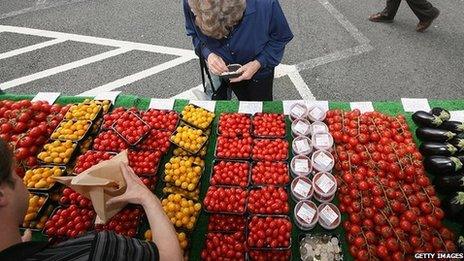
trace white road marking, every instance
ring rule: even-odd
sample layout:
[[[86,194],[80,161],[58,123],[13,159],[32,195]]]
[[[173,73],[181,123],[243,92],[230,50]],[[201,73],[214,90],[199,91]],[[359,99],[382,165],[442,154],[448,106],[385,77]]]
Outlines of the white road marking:
[[[39,0],[36,4],[35,6],[30,7],[15,11],[3,14],[0,14],[0,20],[3,19],[12,17],[32,12],[36,12],[35,11],[48,9],[61,6],[63,5],[82,2],[86,1],[88,0],[67,0],[50,3],[46,4],[46,0]]]
[[[196,100],[198,99],[194,92],[195,91],[203,92],[203,85],[201,84],[193,88],[187,90],[172,97],[170,98],[173,99],[181,99],[192,100]]]
[[[189,57],[184,57],[180,57],[169,61],[139,72],[125,77],[117,80],[95,88],[82,93],[78,96],[92,96],[103,91],[110,91],[121,87],[140,80],[142,79],[158,73],[166,70],[181,64],[189,61],[193,58]]]
[[[131,49],[123,48],[116,49],[93,56],[89,57],[73,62],[52,68],[39,72],[26,76],[9,81],[8,82],[0,83],[0,89],[4,90],[27,83],[33,81],[66,71],[82,66],[93,63],[99,61],[131,51]]]
[[[91,44],[109,46],[121,48],[125,48],[134,50],[145,51],[155,53],[159,53],[177,56],[188,56],[194,58],[196,56],[193,50],[182,49],[148,44],[103,38],[88,36],[66,33],[42,30],[22,27],[0,25],[0,31],[23,34],[40,36],[45,37],[53,38],[66,39],[72,41],[87,43]]]
[[[293,83],[303,99],[305,100],[312,101],[316,100],[315,96],[314,96],[297,69],[295,68],[296,69],[288,73],[288,75],[290,79]]]
[[[51,40],[40,43],[33,45],[27,46],[23,48],[17,49],[10,51],[2,53],[0,53],[0,60],[12,57],[18,55],[28,52],[43,48],[54,45],[60,43],[62,43],[66,41],[66,39],[55,39]]]
[[[0,32],[4,31],[8,32],[47,37],[56,39],[35,45],[0,54],[0,59],[2,59],[26,52],[52,45],[67,40],[92,44],[117,47],[118,49],[47,70],[7,82],[0,85],[0,89],[7,89],[61,72],[65,71],[116,55],[117,50],[125,50],[124,52],[135,50],[179,56],[178,58],[106,84],[80,94],[86,96],[91,96],[104,91],[109,91],[113,90],[168,69],[197,58],[195,54],[192,50],[176,48],[140,43],[88,36],[20,27],[8,26],[0,25]],[[326,0],[317,0],[322,6],[358,41],[360,45],[313,59],[294,65],[288,65],[282,64],[275,68],[275,79],[288,75],[303,99],[312,101],[316,100],[314,96],[302,77],[299,72],[303,70],[311,69],[315,67],[361,54],[372,50],[373,48],[369,43],[370,41],[331,4]],[[20,14],[64,4],[85,1],[83,0],[68,0],[47,4],[45,0],[38,0],[35,7],[25,9],[1,15],[0,19],[13,16]],[[171,98],[197,99],[197,96],[192,92],[203,92],[203,86],[199,85]]]
[[[341,60],[367,52],[373,50],[372,46],[368,44],[360,45],[340,51],[337,51],[321,57],[316,58],[300,63],[296,65],[298,71],[301,71],[314,68],[318,66],[337,61]]]
[[[370,43],[370,40],[363,35],[355,26],[344,17],[344,15],[339,12],[331,3],[326,0],[318,0],[319,3],[324,6],[329,13],[351,34],[361,45]]]

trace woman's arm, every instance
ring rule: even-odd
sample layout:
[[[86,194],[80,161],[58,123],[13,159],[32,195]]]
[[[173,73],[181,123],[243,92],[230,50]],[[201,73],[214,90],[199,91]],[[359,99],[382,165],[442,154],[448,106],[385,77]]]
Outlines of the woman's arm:
[[[123,173],[127,184],[127,188],[125,193],[108,201],[107,205],[124,202],[141,205],[143,207],[148,219],[153,236],[153,241],[156,245],[158,249],[161,261],[167,260],[172,261],[179,261],[183,260],[182,254],[178,239],[174,227],[171,222],[165,214],[160,201],[142,182],[129,166],[125,164],[121,164],[121,170]]]
[[[266,45],[261,53],[257,55],[256,59],[260,64],[262,68],[269,67],[276,67],[281,61],[283,57],[285,46],[289,42],[293,39],[293,35],[278,0],[271,0],[271,15],[270,20],[269,35],[270,39]]]
[[[183,7],[185,19],[185,25],[187,33],[188,36],[192,37],[192,42],[194,46],[196,54],[203,57],[204,59],[208,59],[208,58],[211,53],[209,49],[206,45],[202,44],[196,32],[195,28],[194,19],[195,19],[187,0],[183,0]]]

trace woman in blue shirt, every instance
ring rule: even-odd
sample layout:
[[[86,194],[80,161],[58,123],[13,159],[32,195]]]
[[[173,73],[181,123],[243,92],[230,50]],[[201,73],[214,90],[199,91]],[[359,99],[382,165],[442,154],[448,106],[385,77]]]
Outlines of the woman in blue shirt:
[[[214,98],[220,100],[230,99],[230,89],[232,89],[239,100],[252,100],[259,101],[272,100],[272,89],[274,74],[274,68],[281,62],[286,44],[291,40],[293,36],[278,0],[183,0],[186,23],[187,35],[191,36],[195,50],[200,59],[206,60],[207,66],[212,74],[213,87],[217,92]],[[238,71],[242,76],[228,80],[217,76],[228,71],[227,64],[238,64],[243,65]]]

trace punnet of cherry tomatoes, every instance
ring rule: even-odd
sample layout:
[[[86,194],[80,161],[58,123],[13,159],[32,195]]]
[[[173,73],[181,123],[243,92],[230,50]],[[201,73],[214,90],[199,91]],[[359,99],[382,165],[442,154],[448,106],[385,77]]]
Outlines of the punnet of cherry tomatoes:
[[[70,105],[64,106],[56,104],[52,105],[42,101],[33,102],[26,100],[16,101],[2,100],[0,103],[0,138],[9,143],[14,150],[14,155],[16,162],[16,173],[21,177],[25,175],[25,170],[37,166],[38,162],[36,157],[42,147],[47,141],[52,133],[62,120],[69,109]]]
[[[336,143],[334,154],[336,159],[336,176],[339,189],[340,211],[349,217],[343,222],[350,253],[356,260],[380,260],[389,258],[393,260],[413,259],[415,252],[452,252],[457,250],[454,241],[454,235],[443,223],[445,213],[441,208],[441,203],[430,180],[425,172],[421,155],[416,146],[404,116],[400,115],[395,117],[376,112],[361,113],[357,110],[348,112],[335,110],[327,112],[326,121]]]

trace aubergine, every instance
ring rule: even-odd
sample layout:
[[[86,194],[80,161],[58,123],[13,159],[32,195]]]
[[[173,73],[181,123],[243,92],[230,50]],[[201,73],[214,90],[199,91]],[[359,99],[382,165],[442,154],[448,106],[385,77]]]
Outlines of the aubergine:
[[[463,237],[462,235],[458,237],[457,242],[458,249],[460,252],[464,252],[464,235]]]
[[[448,142],[458,149],[458,152],[460,152],[464,151],[464,138],[454,138],[448,141]]]
[[[434,180],[435,187],[440,193],[445,194],[449,194],[453,193],[457,191],[464,191],[464,174],[459,174],[461,175],[443,176],[437,176]]]
[[[419,149],[421,153],[425,156],[431,156],[435,155],[446,156],[451,156],[455,154],[458,150],[458,149],[451,144],[449,143],[429,142],[425,142],[420,145]]]
[[[464,124],[463,122],[453,121],[445,121],[438,127],[441,129],[447,130],[456,133],[460,133],[464,132]]]
[[[464,192],[462,191],[458,191],[460,192],[455,192],[452,196],[448,197],[444,200],[442,202],[443,209],[446,217],[452,220],[462,223],[464,215]]]
[[[416,131],[417,138],[423,141],[446,142],[454,138],[457,135],[454,133],[449,131],[438,129],[426,127],[421,127],[423,128],[418,128]]]
[[[461,234],[457,239],[457,243],[458,251],[463,252],[464,254],[464,226],[461,232]]]
[[[438,117],[443,121],[448,121],[451,117],[450,112],[447,110],[442,108],[436,107],[431,109],[430,114],[434,115]]]
[[[463,167],[463,163],[461,162],[460,158],[456,157],[436,156],[429,156],[431,157],[426,157],[424,160],[424,165],[427,171],[438,176],[451,175],[455,175],[461,171]]]
[[[416,111],[412,116],[412,118],[415,124],[420,127],[435,127],[435,128],[439,126],[443,123],[442,119],[436,116],[424,111]]]

